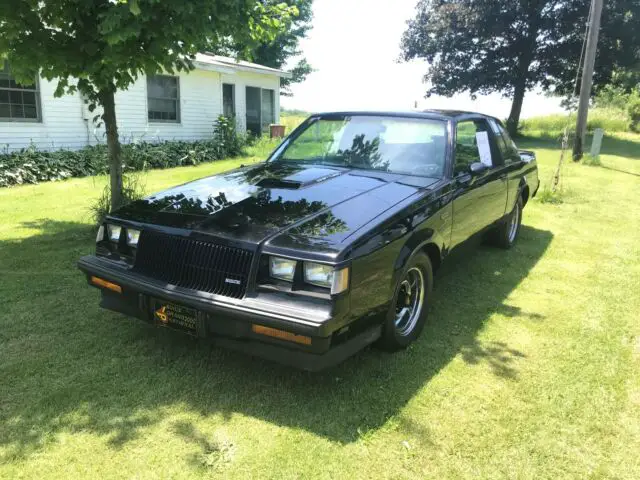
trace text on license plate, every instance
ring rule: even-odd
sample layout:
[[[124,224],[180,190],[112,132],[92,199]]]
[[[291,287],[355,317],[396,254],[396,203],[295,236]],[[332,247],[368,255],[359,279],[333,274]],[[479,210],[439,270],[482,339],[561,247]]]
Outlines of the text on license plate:
[[[157,321],[162,325],[174,327],[191,331],[197,331],[197,313],[195,309],[169,303],[157,303],[154,311],[154,315]]]

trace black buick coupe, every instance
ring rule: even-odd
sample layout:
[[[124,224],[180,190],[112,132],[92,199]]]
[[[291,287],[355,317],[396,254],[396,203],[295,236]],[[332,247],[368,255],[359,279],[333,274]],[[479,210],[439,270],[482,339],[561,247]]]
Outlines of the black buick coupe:
[[[102,307],[211,340],[217,344],[312,371],[338,363],[371,343],[392,351],[402,349],[418,338],[426,320],[435,272],[453,248],[479,233],[499,247],[510,248],[518,237],[523,208],[540,186],[534,153],[518,150],[498,119],[479,114],[453,111],[429,111],[418,113],[346,112],[313,115],[288,136],[266,161],[178,186],[126,206],[110,215],[99,229],[95,255],[83,257],[78,264],[91,285],[101,289]]]

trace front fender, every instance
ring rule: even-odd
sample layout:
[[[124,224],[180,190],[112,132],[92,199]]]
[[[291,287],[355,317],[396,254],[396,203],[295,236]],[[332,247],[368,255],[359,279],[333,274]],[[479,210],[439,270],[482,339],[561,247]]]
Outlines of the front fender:
[[[437,262],[434,268],[438,266],[443,257],[448,250],[451,238],[452,218],[453,211],[452,204],[449,203],[433,215],[417,228],[409,233],[395,261],[393,274],[391,280],[392,289],[397,282],[400,275],[405,267],[416,254],[431,245],[437,250]],[[436,259],[432,258],[432,263]]]

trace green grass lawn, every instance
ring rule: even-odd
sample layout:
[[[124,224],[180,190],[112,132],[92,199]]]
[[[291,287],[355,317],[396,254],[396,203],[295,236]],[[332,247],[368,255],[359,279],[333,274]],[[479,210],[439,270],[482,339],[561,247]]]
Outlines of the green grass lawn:
[[[396,355],[367,350],[334,369],[313,375],[210,347],[204,343],[99,309],[97,290],[89,288],[74,263],[82,255],[93,252],[93,231],[87,209],[105,185],[106,178],[89,178],[0,190],[0,478],[170,478],[174,477],[271,478],[640,478],[640,136],[605,138],[602,167],[567,164],[563,180],[564,202],[556,206],[532,200],[525,210],[524,227],[517,246],[508,252],[482,246],[460,252],[438,273],[429,323],[416,345]],[[256,157],[148,173],[147,190],[152,191],[253,161]],[[540,138],[519,142],[538,151],[542,183],[548,183],[559,154],[554,144]]]

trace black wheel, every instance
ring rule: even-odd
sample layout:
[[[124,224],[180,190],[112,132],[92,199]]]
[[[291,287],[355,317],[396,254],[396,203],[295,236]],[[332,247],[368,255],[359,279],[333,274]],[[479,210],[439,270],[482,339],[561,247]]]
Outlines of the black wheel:
[[[490,243],[502,248],[507,249],[511,248],[514,244],[518,237],[521,225],[523,203],[520,195],[511,213],[507,216],[506,220],[497,226],[491,231],[489,233],[488,239]]]
[[[430,299],[433,283],[433,273],[430,259],[425,253],[421,252],[413,256],[404,269],[399,278],[378,345],[382,349],[389,351],[395,351],[403,349],[418,338],[426,322],[428,306]]]

